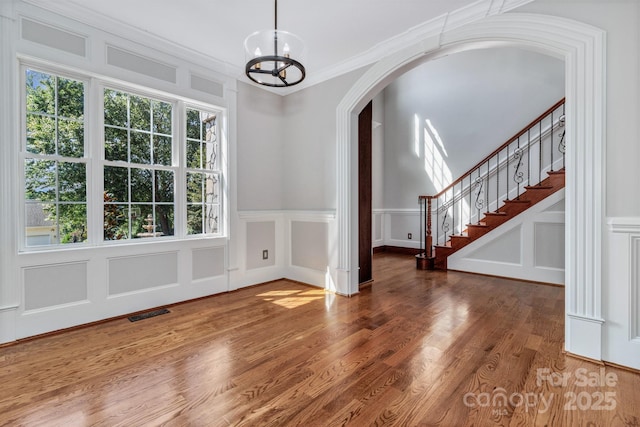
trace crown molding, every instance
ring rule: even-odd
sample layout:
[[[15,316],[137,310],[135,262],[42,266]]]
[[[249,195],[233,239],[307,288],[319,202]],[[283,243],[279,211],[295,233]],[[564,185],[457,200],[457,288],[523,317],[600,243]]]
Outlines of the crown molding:
[[[147,44],[151,47],[179,58],[184,58],[188,56],[189,60],[211,67],[215,71],[230,77],[247,83],[281,96],[285,96],[372,64],[420,40],[439,35],[492,15],[501,14],[531,2],[532,0],[479,0],[467,6],[439,16],[409,29],[372,47],[346,60],[311,73],[302,83],[293,87],[275,89],[262,86],[245,80],[243,67],[223,61],[158,35],[138,29],[115,19],[107,17],[86,8],[44,0],[22,0],[22,2],[35,6],[80,22],[112,35]]]

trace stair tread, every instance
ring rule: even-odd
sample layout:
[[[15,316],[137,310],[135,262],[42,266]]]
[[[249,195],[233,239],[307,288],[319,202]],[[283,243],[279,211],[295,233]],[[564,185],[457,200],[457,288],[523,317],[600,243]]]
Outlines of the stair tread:
[[[490,227],[485,223],[473,223],[465,225],[468,227],[476,227],[485,228]]]
[[[534,185],[532,186],[525,186],[525,189],[528,190],[542,190],[553,189],[554,187],[555,186],[547,185]]]
[[[485,218],[487,216],[507,216],[507,213],[503,212],[486,212],[485,214]]]
[[[559,174],[565,174],[565,169],[559,169],[561,170],[549,171],[547,173],[548,175]]]
[[[528,200],[515,199],[511,199],[513,200],[505,200],[502,202],[506,204],[509,203],[524,203],[529,204],[532,202]]]

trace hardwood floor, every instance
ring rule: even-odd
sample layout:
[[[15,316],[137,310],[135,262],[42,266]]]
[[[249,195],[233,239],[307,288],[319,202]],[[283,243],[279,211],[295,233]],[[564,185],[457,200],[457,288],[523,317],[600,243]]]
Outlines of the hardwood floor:
[[[412,256],[383,253],[374,256],[374,285],[352,298],[338,297],[304,285],[284,280],[171,307],[171,313],[132,323],[122,319],[0,348],[0,426],[166,426],[289,425],[318,426],[350,425],[531,426],[640,426],[640,374],[570,358],[562,353],[564,297],[562,288],[454,272],[417,271]]]

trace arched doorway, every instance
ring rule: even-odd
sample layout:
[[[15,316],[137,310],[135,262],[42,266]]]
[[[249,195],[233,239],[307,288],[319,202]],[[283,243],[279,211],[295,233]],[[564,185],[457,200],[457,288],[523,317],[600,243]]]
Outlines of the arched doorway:
[[[358,275],[357,124],[357,115],[371,98],[396,77],[417,64],[449,53],[497,44],[531,49],[564,58],[566,69],[567,166],[566,185],[566,281],[565,349],[574,354],[600,360],[602,353],[601,279],[602,271],[602,229],[604,217],[604,190],[603,186],[604,166],[605,54],[604,31],[572,20],[542,15],[520,14],[502,14],[423,40],[374,64],[352,87],[337,107],[337,207],[336,212],[338,253],[335,277],[337,292],[347,295],[358,293]]]

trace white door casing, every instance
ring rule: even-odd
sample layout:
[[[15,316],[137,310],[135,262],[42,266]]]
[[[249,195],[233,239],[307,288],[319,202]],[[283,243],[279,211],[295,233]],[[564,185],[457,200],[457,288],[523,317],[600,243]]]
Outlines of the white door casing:
[[[533,50],[565,59],[566,80],[566,227],[565,231],[566,287],[565,349],[570,353],[596,360],[602,360],[602,337],[604,321],[602,317],[602,250],[604,211],[605,134],[606,34],[601,29],[572,20],[546,15],[509,13],[489,17],[452,30],[432,35],[380,60],[367,70],[347,93],[338,106],[336,114],[337,140],[337,203],[336,207],[338,264],[335,272],[336,290],[339,294],[352,295],[358,292],[357,131],[357,115],[364,105],[397,76],[422,63],[440,56],[465,50],[507,45]]]

